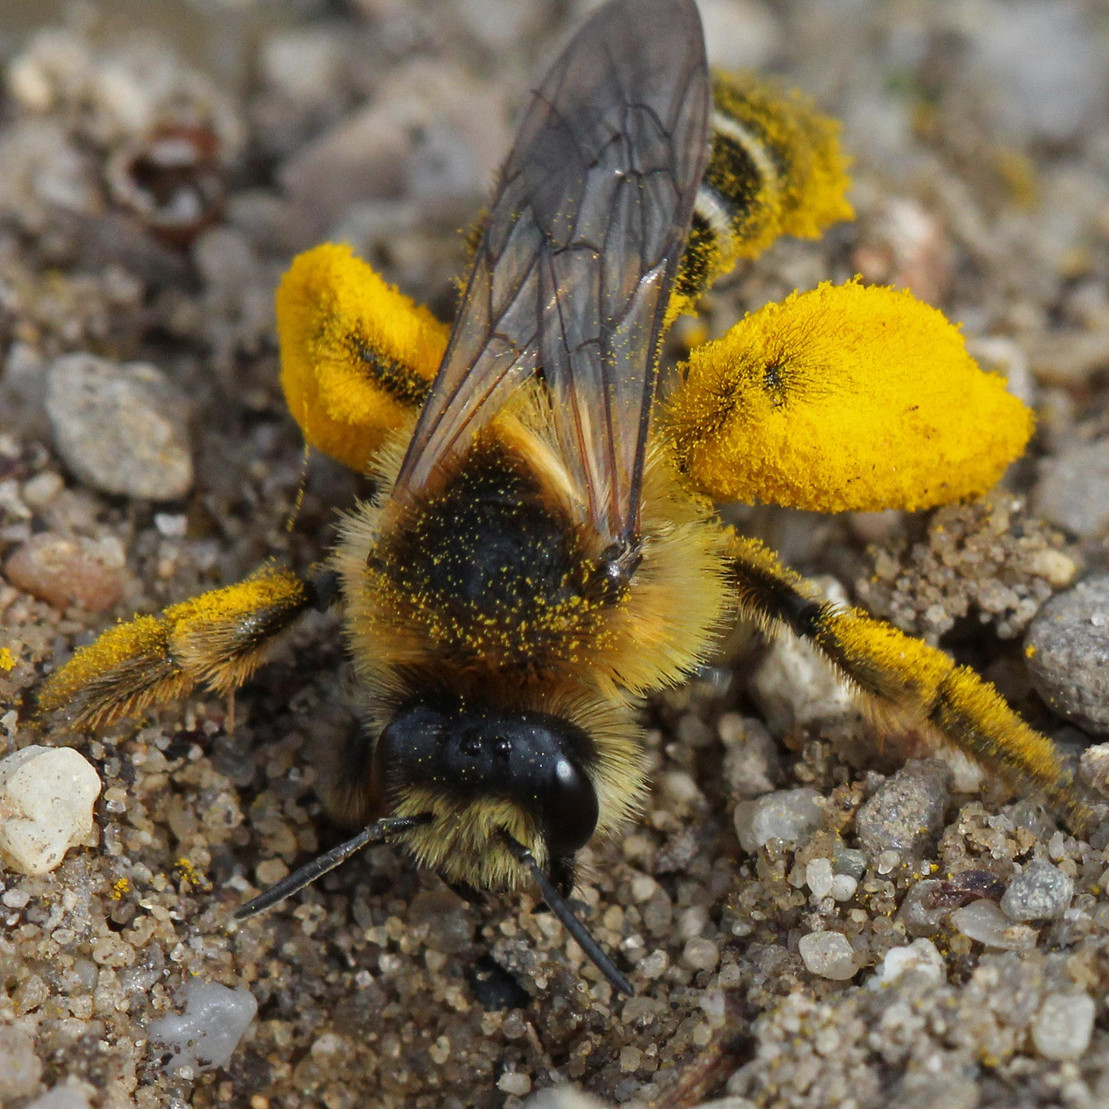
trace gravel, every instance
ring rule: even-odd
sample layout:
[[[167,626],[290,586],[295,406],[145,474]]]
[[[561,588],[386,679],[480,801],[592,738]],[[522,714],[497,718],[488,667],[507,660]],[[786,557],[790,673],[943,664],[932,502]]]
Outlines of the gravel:
[[[170,1072],[189,1067],[193,1072],[219,1068],[228,1062],[245,1032],[257,1014],[258,1004],[248,989],[230,989],[217,983],[207,982],[190,982],[186,993],[184,1013],[179,1016],[167,1015],[149,1023],[145,1032],[152,1043],[165,1045],[169,1053],[165,1065]]]
[[[962,935],[987,947],[1010,950],[1025,950],[1034,947],[1037,939],[1035,931],[1026,925],[1012,923],[1011,918],[1005,915],[997,904],[987,900],[978,900],[951,913],[951,922]]]
[[[0,1097],[5,1099],[23,1097],[34,1092],[38,1087],[43,1069],[42,1064],[35,1052],[35,1046],[32,1037],[20,1029],[13,1027],[0,1027],[0,1058],[6,1063],[0,1070]]]
[[[121,599],[125,589],[124,554],[117,540],[97,542],[87,538],[41,533],[32,536],[13,551],[3,565],[4,576],[14,585],[60,609],[72,603],[90,612],[109,612]],[[34,499],[28,503],[35,507]],[[53,474],[42,477],[54,478]]]
[[[946,962],[933,942],[925,938],[920,938],[905,946],[895,947],[888,951],[868,984],[874,989],[891,986],[910,974],[919,976],[924,980],[934,984],[942,983],[946,976]]]

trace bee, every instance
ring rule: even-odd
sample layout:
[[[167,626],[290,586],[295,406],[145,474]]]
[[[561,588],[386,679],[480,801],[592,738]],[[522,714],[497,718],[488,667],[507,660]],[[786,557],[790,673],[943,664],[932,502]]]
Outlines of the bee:
[[[850,212],[834,126],[800,102],[753,81],[710,74],[694,0],[610,0],[587,20],[546,75],[528,107],[480,230],[453,330],[446,329],[339,246],[323,245],[295,260],[277,295],[283,390],[308,442],[372,477],[373,495],[344,516],[334,552],[308,574],[268,564],[246,580],[111,628],[46,681],[41,708],[94,727],[205,686],[232,692],[261,664],[276,636],[311,606],[339,605],[357,688],[358,729],[345,752],[337,811],[362,830],[238,910],[242,919],[288,896],[370,843],[393,842],[459,889],[513,891],[532,883],[614,989],[630,994],[632,984],[570,906],[577,854],[591,839],[613,835],[640,807],[647,785],[639,715],[643,700],[705,664],[737,616],[810,641],[877,715],[928,730],[1042,792],[1077,823],[1085,811],[1052,743],[1025,725],[975,672],[861,611],[831,605],[757,541],[740,537],[717,516],[713,502],[747,499],[825,508],[923,507],[984,492],[1023,448],[1032,425],[1025,407],[968,359],[957,331],[938,313],[893,290],[824,286],[762,310],[664,372],[661,343],[672,322],[713,279],[785,232],[811,237]]]

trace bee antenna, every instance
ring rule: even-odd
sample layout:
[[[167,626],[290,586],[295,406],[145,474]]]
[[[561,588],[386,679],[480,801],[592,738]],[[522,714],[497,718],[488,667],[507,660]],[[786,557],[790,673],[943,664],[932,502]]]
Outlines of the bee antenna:
[[[634,990],[630,982],[617,968],[608,954],[588,930],[585,924],[575,915],[568,902],[556,889],[548,877],[539,866],[530,850],[507,833],[503,832],[504,839],[509,850],[519,863],[528,868],[544,900],[583,951],[616,990],[625,995],[634,995]]]
[[[271,907],[307,886],[342,863],[352,855],[370,844],[383,842],[394,835],[405,831],[431,820],[431,813],[412,817],[392,817],[382,819],[368,826],[352,838],[313,859],[242,906],[233,915],[234,920],[243,921]]]

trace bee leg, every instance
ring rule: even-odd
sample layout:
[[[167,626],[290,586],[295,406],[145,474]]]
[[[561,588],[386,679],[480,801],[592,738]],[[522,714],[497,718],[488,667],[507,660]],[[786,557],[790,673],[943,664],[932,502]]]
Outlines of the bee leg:
[[[46,680],[38,701],[41,715],[65,718],[72,726],[98,728],[149,707],[178,698],[200,683],[224,695],[241,685],[264,661],[276,637],[310,606],[329,602],[335,591],[324,573],[308,582],[292,571],[266,564],[242,582],[201,594],[154,615],[140,616],[107,630],[89,646],[78,649],[70,660]]]
[[[1077,832],[1087,825],[1091,815],[1073,775],[1065,768],[1055,745],[1015,714],[993,686],[968,667],[958,665],[947,654],[856,608],[845,609],[822,599],[799,575],[781,566],[769,550],[755,540],[736,538],[732,568],[740,615],[754,621],[770,634],[784,627],[811,644],[861,696],[863,704],[876,718],[917,726],[950,743],[1006,778],[1012,785],[1039,789]]]

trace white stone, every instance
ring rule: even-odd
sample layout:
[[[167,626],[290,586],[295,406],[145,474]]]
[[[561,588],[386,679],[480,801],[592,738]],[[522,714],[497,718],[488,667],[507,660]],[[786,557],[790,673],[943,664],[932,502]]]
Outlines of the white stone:
[[[531,1078],[525,1073],[507,1069],[501,1076],[497,1084],[499,1090],[505,1093],[517,1096],[525,1096],[531,1092]]]
[[[0,856],[6,865],[24,874],[37,875],[48,873],[57,867],[69,848],[85,839],[93,827],[93,805],[101,790],[100,778],[92,765],[75,749],[29,746],[0,760]]]
[[[955,910],[951,915],[951,922],[959,932],[971,939],[990,947],[1009,950],[1024,950],[1035,946],[1038,932],[1026,924],[1012,922],[993,901],[981,899]]]
[[[813,858],[806,864],[806,882],[814,899],[821,900],[833,893],[834,879],[831,858]]]
[[[257,1002],[247,988],[233,989],[212,982],[193,982],[187,987],[185,1012],[181,1015],[171,1014],[153,1021],[147,1027],[148,1039],[166,1045],[174,1053],[166,1067],[171,1072],[186,1067],[205,1070],[221,1067],[228,1061],[257,1012]]]
[[[1065,872],[1043,860],[1034,860],[1028,864],[1013,879],[1000,900],[1000,908],[1009,919],[1020,922],[1036,920],[1058,919],[1063,916],[1074,895],[1074,882]]]
[[[828,930],[809,933],[799,940],[798,949],[804,963],[810,973],[826,978],[839,981],[850,979],[859,970],[856,955],[850,943],[842,933]]]
[[[915,974],[935,984],[941,984],[946,976],[946,968],[943,958],[932,941],[922,937],[909,944],[890,949],[868,984],[873,990],[896,982],[908,974]]]
[[[821,826],[824,816],[816,791],[810,788],[801,788],[777,791],[754,800],[742,802],[736,806],[734,820],[737,836],[744,850],[751,853],[774,839],[789,843],[803,842]]]
[[[565,1085],[541,1090],[528,1099],[523,1109],[605,1109],[605,1104],[593,1096],[573,1086]]]
[[[1084,993],[1067,993],[1055,992],[1046,996],[1032,1024],[1032,1039],[1041,1055],[1051,1059],[1060,1060],[1076,1059],[1082,1055],[1088,1047],[1093,1028],[1096,1008],[1094,1000]]]
[[[56,1086],[27,1105],[24,1109],[91,1109],[90,1103],[87,1097],[77,1089],[65,1086]]]

